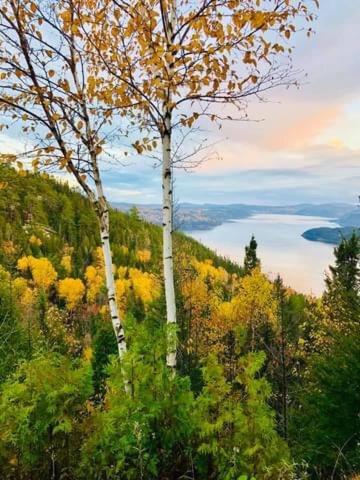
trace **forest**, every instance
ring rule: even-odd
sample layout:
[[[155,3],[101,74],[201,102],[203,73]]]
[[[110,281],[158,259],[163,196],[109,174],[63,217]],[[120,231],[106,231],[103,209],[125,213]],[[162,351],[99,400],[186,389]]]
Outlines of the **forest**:
[[[248,243],[242,268],[224,259],[179,232],[175,234],[177,307],[179,320],[178,374],[174,377],[166,366],[165,303],[161,265],[161,228],[140,220],[135,209],[128,214],[111,211],[112,243],[116,291],[130,348],[119,366],[116,341],[112,331],[107,300],[100,237],[92,234],[97,225],[96,216],[84,196],[45,174],[21,174],[3,164],[0,177],[8,185],[0,190],[0,346],[1,350],[0,469],[2,478],[17,479],[63,478],[126,479],[177,478],[260,479],[355,478],[360,469],[359,439],[360,369],[359,321],[360,307],[360,241],[355,235],[337,246],[323,298],[308,297],[284,287],[280,278],[272,284],[262,272],[255,239]],[[129,391],[124,390],[124,377],[129,383]]]
[[[271,281],[263,271],[254,235],[245,248],[241,265],[221,256],[176,229],[175,180],[176,168],[191,169],[201,164],[209,142],[202,136],[205,125],[220,129],[225,122],[248,121],[248,99],[261,102],[267,91],[282,87],[298,87],[298,72],[293,71],[291,38],[305,33],[311,39],[318,0],[133,0],[1,0],[0,5],[0,132],[23,134],[27,140],[22,152],[2,151],[0,155],[0,476],[10,480],[181,480],[339,480],[360,478],[360,238],[355,231],[335,248],[322,297],[300,294],[284,283],[280,276]],[[127,159],[138,163],[147,157],[157,166],[162,188],[162,226],[143,221],[135,207],[126,214],[110,207],[104,167],[121,181]]]

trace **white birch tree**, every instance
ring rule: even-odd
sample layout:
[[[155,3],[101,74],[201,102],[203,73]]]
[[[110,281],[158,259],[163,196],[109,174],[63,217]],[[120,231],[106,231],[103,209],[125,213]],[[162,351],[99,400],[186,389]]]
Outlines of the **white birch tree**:
[[[146,152],[156,145],[156,139],[161,141],[163,201],[163,266],[166,297],[167,321],[170,326],[176,324],[176,302],[174,288],[172,234],[172,196],[172,163],[174,159],[173,141],[177,130],[191,129],[202,117],[221,124],[222,120],[241,119],[246,115],[247,100],[251,97],[259,98],[262,93],[275,87],[297,83],[289,62],[291,54],[291,39],[298,27],[314,20],[309,8],[318,0],[167,0],[76,0],[82,19],[82,33],[87,39],[96,73],[102,68],[109,76],[101,96],[111,103],[125,105],[130,101],[131,105],[130,117],[143,133],[133,144],[140,154]],[[176,342],[174,329],[169,327],[169,338],[167,364],[173,370],[176,366]],[[92,14],[94,10],[98,13],[94,23]],[[222,114],[218,104],[224,105]]]
[[[11,123],[22,123],[23,131],[33,146],[25,155],[30,158],[34,167],[66,171],[73,176],[84,193],[90,201],[98,217],[110,314],[120,359],[126,351],[125,336],[117,305],[110,242],[109,208],[104,192],[99,163],[114,115],[114,108],[94,99],[97,78],[90,72],[83,53],[83,43],[78,33],[80,21],[71,1],[56,1],[2,0],[0,8],[0,110],[3,121],[1,128],[6,129]]]

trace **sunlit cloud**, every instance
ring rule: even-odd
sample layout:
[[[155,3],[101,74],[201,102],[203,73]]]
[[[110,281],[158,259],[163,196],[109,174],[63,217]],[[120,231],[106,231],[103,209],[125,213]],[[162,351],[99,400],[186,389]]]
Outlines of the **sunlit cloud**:
[[[279,131],[275,133],[273,132],[266,138],[264,144],[267,149],[272,150],[280,150],[301,148],[311,143],[313,139],[330,127],[339,116],[341,113],[341,106],[328,106],[299,119],[295,118],[297,117],[296,111],[294,111],[295,120],[288,127],[284,126],[282,129],[280,125]]]

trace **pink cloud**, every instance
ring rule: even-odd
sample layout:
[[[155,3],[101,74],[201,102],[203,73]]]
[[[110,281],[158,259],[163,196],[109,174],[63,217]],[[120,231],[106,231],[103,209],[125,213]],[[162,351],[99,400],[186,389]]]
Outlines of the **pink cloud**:
[[[333,124],[342,113],[342,107],[337,105],[331,105],[333,106],[323,107],[307,115],[303,115],[300,119],[297,119],[288,126],[280,126],[275,132],[273,131],[265,138],[263,144],[265,148],[273,151],[290,150],[302,148],[307,145],[311,144],[313,140],[321,134]],[[294,115],[296,115],[296,111],[294,111]]]

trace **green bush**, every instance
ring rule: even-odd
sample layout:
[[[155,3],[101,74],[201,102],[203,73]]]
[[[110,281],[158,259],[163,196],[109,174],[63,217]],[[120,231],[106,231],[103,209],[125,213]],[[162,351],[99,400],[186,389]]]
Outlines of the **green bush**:
[[[191,390],[189,378],[178,375],[174,377],[165,365],[164,356],[166,335],[161,327],[156,330],[145,322],[138,324],[130,319],[126,322],[131,346],[121,369],[118,360],[114,358],[108,370],[108,378],[104,405],[96,410],[91,421],[90,433],[82,451],[82,464],[79,471],[88,478],[125,479],[188,478],[230,480],[249,479],[255,476],[259,479],[290,478],[289,456],[287,446],[276,433],[274,415],[267,403],[271,392],[269,385],[259,374],[265,359],[263,353],[251,353],[240,358],[238,376],[233,384],[227,381],[222,367],[214,356],[207,359],[203,368],[203,387],[199,395],[195,396]],[[128,381],[129,394],[125,393],[124,378]]]
[[[360,470],[360,351],[359,334],[358,330],[347,337],[339,336],[329,351],[320,355],[315,355],[310,365],[308,380],[300,397],[300,408],[293,412],[294,418],[292,426],[294,442],[294,451],[300,459],[305,459],[312,467],[313,472],[321,478],[350,478],[349,475]]]
[[[0,470],[5,478],[59,478],[66,473],[68,478],[72,478],[78,450],[82,438],[81,429],[82,418],[86,410],[86,401],[92,393],[91,376],[91,369],[88,363],[79,363],[74,366],[68,358],[54,354],[47,354],[22,363],[13,375],[2,385],[0,401]]]

